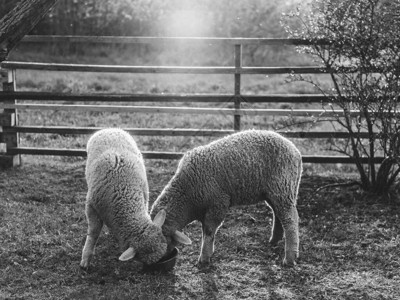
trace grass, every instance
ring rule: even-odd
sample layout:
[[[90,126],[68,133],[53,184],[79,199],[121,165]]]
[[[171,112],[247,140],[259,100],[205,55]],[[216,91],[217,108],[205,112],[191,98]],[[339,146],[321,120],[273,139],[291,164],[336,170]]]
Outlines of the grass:
[[[180,247],[180,255],[176,268],[170,273],[144,273],[139,262],[118,262],[119,253],[114,237],[105,230],[100,237],[93,265],[87,272],[80,269],[79,264],[87,226],[84,214],[84,201],[87,187],[84,177],[84,158],[23,156],[23,166],[1,171],[0,188],[0,299],[273,299],[399,299],[400,235],[400,205],[382,203],[353,187],[338,187],[316,191],[321,186],[358,179],[352,165],[306,165],[300,188],[299,203],[301,249],[299,262],[295,268],[282,267],[283,242],[273,249],[267,243],[271,228],[271,213],[263,203],[232,208],[218,234],[212,267],[203,271],[195,267],[199,253],[201,232],[199,223],[192,223],[184,229],[194,243],[190,246]],[[229,76],[90,74],[91,73],[18,72],[18,89],[35,91],[117,93],[233,93],[233,78]],[[232,118],[224,115],[211,116],[164,115],[82,112],[20,111],[20,125],[46,125],[185,128],[232,128]],[[287,84],[284,76],[243,76],[243,93],[253,94],[280,93],[311,93],[309,87],[294,83]],[[207,143],[211,138],[195,137],[142,137],[135,137],[141,150],[185,151],[197,145]],[[89,137],[81,136],[21,133],[21,146],[84,148]],[[175,171],[178,161],[147,160],[146,164],[150,189],[150,202],[154,201]],[[292,120],[274,117],[243,118],[243,128],[283,129]],[[327,141],[294,139],[302,154],[331,153]],[[303,130],[330,130],[329,123],[311,122],[302,126]],[[291,107],[289,103],[266,107]],[[254,104],[244,103],[246,108],[259,107]]]
[[[306,166],[300,189],[299,202],[301,249],[299,262],[295,268],[282,267],[283,251],[283,242],[274,250],[267,243],[271,228],[271,214],[263,202],[256,205],[232,208],[218,234],[212,268],[201,270],[194,267],[199,253],[201,232],[199,223],[192,223],[186,227],[185,232],[194,241],[191,246],[180,247],[181,252],[176,268],[170,273],[146,273],[141,271],[142,265],[138,262],[118,262],[119,251],[113,236],[104,231],[99,240],[94,262],[88,272],[80,270],[79,263],[86,232],[86,222],[84,214],[84,201],[86,190],[84,175],[84,161],[70,162],[47,162],[27,163],[20,167],[2,171],[0,188],[0,299],[262,299],[396,299],[400,297],[399,277],[400,257],[400,207],[382,204],[373,199],[367,199],[358,189],[337,187],[314,192],[317,188],[327,184],[343,182],[355,176],[349,173],[344,177],[340,172],[317,175]],[[146,164],[150,188],[150,202],[154,201],[175,170],[177,161],[147,160]]]

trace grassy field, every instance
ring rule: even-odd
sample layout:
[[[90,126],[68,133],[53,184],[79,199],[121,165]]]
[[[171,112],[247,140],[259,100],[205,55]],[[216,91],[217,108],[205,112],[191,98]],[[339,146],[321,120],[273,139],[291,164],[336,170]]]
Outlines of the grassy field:
[[[263,203],[231,209],[217,236],[213,267],[201,270],[195,267],[200,247],[201,225],[193,222],[184,229],[193,241],[193,245],[182,247],[176,268],[170,273],[146,273],[139,262],[118,262],[119,253],[114,238],[107,231],[102,233],[93,264],[88,271],[81,271],[79,264],[87,227],[84,212],[84,201],[87,187],[84,177],[85,160],[80,158],[33,156],[23,156],[23,166],[1,171],[0,184],[0,299],[274,299],[400,299],[400,235],[400,207],[398,203],[386,204],[354,187],[338,187],[316,190],[327,184],[347,182],[358,178],[351,165],[306,165],[300,188],[298,204],[300,219],[300,260],[295,268],[282,267],[283,243],[273,250],[267,243],[271,228],[271,213]],[[83,74],[74,73],[18,72],[18,89],[38,91],[116,93],[227,93],[233,92],[233,79],[228,76]],[[212,116],[158,115],[117,113],[42,111],[20,111],[20,125],[55,125],[113,127],[209,128],[222,129],[232,128],[232,117],[222,115]],[[311,93],[311,88],[295,83],[287,84],[284,76],[243,76],[243,93],[253,94],[294,93]],[[197,145],[209,142],[212,138],[194,137],[141,137],[135,137],[141,150],[185,151]],[[41,134],[21,134],[21,146],[84,148],[89,136]],[[175,171],[178,161],[146,160],[150,191],[150,201],[154,201]],[[290,119],[271,117],[259,117],[243,119],[243,128],[279,129],[290,130]],[[323,153],[332,154],[327,140],[294,140],[303,154]],[[332,124],[311,121],[300,126],[305,130],[329,130]],[[245,103],[246,108],[259,107],[253,104]],[[283,103],[273,107],[291,107]]]
[[[84,214],[84,200],[86,189],[84,174],[84,161],[69,163],[47,161],[40,163],[28,163],[20,167],[3,171],[0,181],[0,299],[375,299],[399,299],[400,236],[399,207],[380,204],[374,199],[363,196],[357,189],[339,187],[316,192],[317,188],[327,184],[342,182],[353,178],[351,174],[335,173],[316,174],[306,166],[300,189],[299,204],[301,249],[299,262],[295,268],[282,267],[283,251],[283,242],[275,249],[270,248],[267,243],[271,227],[271,214],[264,203],[251,206],[236,207],[231,210],[217,236],[216,249],[211,269],[198,270],[195,265],[199,253],[201,232],[199,223],[192,223],[186,227],[185,232],[194,242],[191,246],[180,247],[181,252],[176,268],[170,273],[144,273],[139,262],[119,262],[117,258],[120,254],[113,237],[106,232],[102,232],[92,267],[87,272],[79,269],[79,262],[86,231],[86,222]],[[149,181],[151,203],[155,199],[176,169],[176,161],[148,160],[146,164]]]

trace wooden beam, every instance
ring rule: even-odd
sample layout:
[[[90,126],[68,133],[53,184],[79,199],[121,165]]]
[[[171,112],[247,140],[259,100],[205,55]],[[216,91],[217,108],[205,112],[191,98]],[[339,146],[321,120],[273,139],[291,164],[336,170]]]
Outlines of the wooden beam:
[[[144,66],[122,65],[105,65],[83,64],[48,63],[7,61],[1,64],[1,67],[7,69],[44,70],[52,71],[85,72],[98,72],[121,73],[146,73],[193,74],[293,74],[314,74],[327,73],[328,71],[318,66],[302,67],[297,66],[283,67],[244,67],[222,66],[209,67],[205,66]]]
[[[114,105],[77,105],[73,104],[69,105],[57,104],[12,104],[0,103],[0,109],[42,110],[69,111],[86,111],[109,112],[120,112],[153,113],[167,113],[198,114],[208,114],[235,115],[246,116],[269,115],[280,116],[303,117],[336,118],[344,116],[344,112],[340,110],[310,109],[243,109],[196,107],[182,107],[148,106]],[[353,116],[358,116],[362,113],[358,110],[352,110],[348,112]],[[393,115],[393,113],[385,112],[389,115]]]
[[[116,36],[90,36],[68,35],[31,35],[23,38],[22,42],[28,43],[32,42],[37,43],[87,43],[118,44],[150,44],[157,45],[170,44],[175,45],[179,43],[200,44],[213,45],[217,44],[244,45],[307,45],[314,44],[327,45],[331,42],[322,40],[312,42],[304,39],[286,38],[230,38],[208,37],[150,37]]]
[[[44,155],[67,156],[75,156],[86,157],[87,155],[86,150],[82,149],[51,148],[20,147],[16,147],[8,149],[11,154],[36,155]],[[302,159],[304,163],[337,163],[354,164],[354,158],[346,156],[312,155],[304,155]],[[142,151],[142,154],[145,159],[180,159],[185,153],[179,152],[174,152]],[[376,164],[380,164],[385,159],[382,157],[375,157],[374,162]],[[367,157],[361,159],[361,163],[368,163],[369,161]]]
[[[106,102],[202,102],[206,103],[211,102],[233,103],[234,98],[234,94],[148,94],[118,94],[80,93],[73,94],[58,92],[42,92],[28,91],[6,92],[4,91],[0,93],[0,101],[13,99],[18,100],[23,100],[64,101],[71,102],[82,101],[87,102],[91,101]],[[275,94],[251,95],[241,94],[242,99],[247,103],[299,103],[303,102],[312,103],[328,102],[327,97],[321,94]],[[398,100],[400,103],[400,96]]]
[[[121,128],[135,136],[208,136],[206,137],[214,136],[218,137],[228,135],[234,133],[234,130],[208,129],[182,128]],[[29,126],[26,125],[22,126],[3,126],[3,132],[12,133],[10,132],[27,133],[60,134],[61,135],[69,134],[74,135],[78,134],[83,135],[88,134],[92,134],[97,131],[107,127],[81,127],[59,126]],[[329,138],[342,139],[346,139],[350,138],[350,134],[348,132],[328,131],[295,131],[291,132],[287,131],[276,131],[279,133],[289,138],[314,139],[325,139]],[[367,139],[371,136],[366,132],[356,133],[356,136],[363,139]],[[379,138],[377,133],[374,133],[375,138]],[[2,140],[1,138],[2,133],[0,133],[0,144]],[[0,115],[0,122],[1,120],[1,113]]]
[[[15,7],[0,20],[0,62],[6,59],[9,53],[25,35],[29,33],[34,27],[43,17],[59,0],[22,0],[17,3]]]

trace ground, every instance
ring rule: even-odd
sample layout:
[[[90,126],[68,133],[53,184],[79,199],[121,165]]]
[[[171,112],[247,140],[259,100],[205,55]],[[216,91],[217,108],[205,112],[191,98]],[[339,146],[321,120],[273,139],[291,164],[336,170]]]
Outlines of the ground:
[[[264,203],[232,208],[217,235],[216,246],[212,267],[200,270],[195,265],[200,249],[200,224],[194,223],[187,226],[184,231],[193,241],[193,245],[180,247],[180,254],[175,270],[167,273],[146,273],[139,262],[118,262],[119,251],[111,234],[103,230],[93,263],[88,271],[80,270],[79,263],[87,227],[84,212],[84,201],[86,190],[83,159],[68,159],[57,161],[50,158],[40,161],[25,159],[23,166],[1,171],[0,188],[0,299],[400,299],[400,205],[384,203],[371,196],[366,196],[354,186],[317,189],[327,184],[345,182],[354,179],[354,175],[328,172],[317,174],[305,168],[300,188],[298,207],[300,218],[300,259],[294,269],[282,266],[284,246],[281,242],[275,250],[267,244],[271,228],[271,213]],[[177,161],[147,160],[146,164],[152,203],[175,171]]]

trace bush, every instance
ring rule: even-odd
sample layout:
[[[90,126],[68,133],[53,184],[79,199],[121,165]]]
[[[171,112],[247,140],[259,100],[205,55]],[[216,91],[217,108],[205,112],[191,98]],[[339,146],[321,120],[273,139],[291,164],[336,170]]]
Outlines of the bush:
[[[395,183],[400,170],[400,114],[398,106],[400,90],[400,1],[372,0],[330,0],[326,1],[314,0],[287,16],[286,29],[291,37],[300,38],[310,41],[310,45],[298,48],[301,52],[310,54],[320,66],[327,69],[333,86],[328,89],[321,86],[316,80],[302,76],[294,76],[296,80],[306,81],[313,85],[328,98],[325,108],[340,113],[332,122],[348,132],[350,137],[345,143],[332,145],[340,152],[346,154],[354,159],[360,176],[360,185],[364,190],[386,196]],[[375,164],[379,157],[383,158],[380,164]],[[361,138],[360,134],[367,134],[367,139]]]

